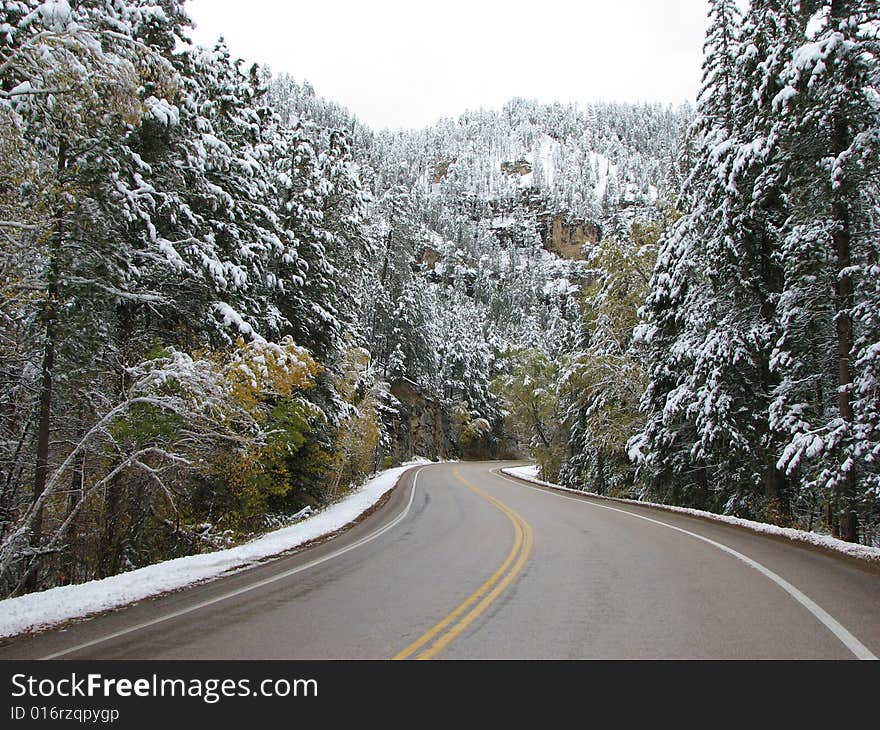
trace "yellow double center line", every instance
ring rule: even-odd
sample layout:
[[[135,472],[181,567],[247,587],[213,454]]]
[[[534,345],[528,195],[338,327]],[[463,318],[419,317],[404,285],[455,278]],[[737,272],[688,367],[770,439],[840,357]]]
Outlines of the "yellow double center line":
[[[442,651],[487,609],[513,581],[521,571],[532,549],[533,543],[533,531],[529,524],[517,513],[483,490],[469,482],[455,468],[453,472],[456,478],[470,490],[489,502],[507,516],[513,525],[515,533],[514,545],[502,564],[489,579],[436,625],[392,658],[398,660],[413,658],[425,660],[434,658]]]

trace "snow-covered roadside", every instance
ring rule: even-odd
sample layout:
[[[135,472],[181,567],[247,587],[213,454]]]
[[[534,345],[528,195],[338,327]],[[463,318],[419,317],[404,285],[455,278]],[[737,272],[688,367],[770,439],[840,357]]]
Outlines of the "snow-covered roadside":
[[[867,562],[880,567],[880,548],[876,548],[854,544],[816,533],[790,528],[785,528],[759,522],[688,508],[602,496],[594,493],[575,490],[537,479],[538,469],[537,464],[519,467],[504,467],[501,471],[512,476],[543,486],[562,491],[589,496],[610,501],[649,507],[698,517],[737,526],[759,533],[786,538],[795,542],[799,542]]]
[[[69,620],[120,607],[155,595],[212,579],[227,573],[245,568],[259,561],[285,552],[343,528],[372,507],[395,486],[403,473],[414,466],[432,462],[418,458],[402,466],[386,470],[340,501],[296,524],[274,531],[234,548],[174,559],[103,579],[77,585],[59,587],[11,599],[0,600],[0,637],[7,637],[28,631],[44,629]]]

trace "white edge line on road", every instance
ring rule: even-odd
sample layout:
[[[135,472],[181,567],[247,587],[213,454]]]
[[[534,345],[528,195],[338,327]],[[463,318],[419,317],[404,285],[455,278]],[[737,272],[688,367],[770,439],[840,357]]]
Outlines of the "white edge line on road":
[[[413,504],[418,477],[424,467],[419,467],[414,476],[409,500],[405,509],[393,520],[375,532],[346,547],[292,569],[213,598],[115,632],[42,657],[41,660],[52,660],[158,624],[196,611],[284,579],[341,556],[379,537],[395,527],[406,518]]]
[[[879,660],[874,654],[851,633],[827,612],[796,587],[768,568],[745,555],[723,544],[701,535],[673,525],[625,510],[597,503],[587,499],[581,499],[560,494],[549,488],[543,489],[505,475],[496,469],[491,472],[499,477],[523,487],[571,501],[617,512],[671,529],[703,541],[736,558],[759,572],[779,586],[804,607],[829,630],[860,660]]]

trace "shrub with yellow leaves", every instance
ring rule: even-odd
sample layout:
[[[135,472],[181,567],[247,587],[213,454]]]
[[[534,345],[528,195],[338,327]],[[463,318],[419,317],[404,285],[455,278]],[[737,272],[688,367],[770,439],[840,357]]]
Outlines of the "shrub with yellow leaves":
[[[288,398],[315,387],[315,377],[321,372],[321,368],[308,351],[299,346],[289,337],[278,343],[269,342],[261,339],[246,343],[239,337],[234,351],[229,355],[224,355],[224,372],[236,401],[251,412],[278,398]]]
[[[330,457],[331,479],[328,489],[328,497],[335,498],[352,485],[358,483],[376,468],[379,449],[385,435],[383,425],[379,416],[379,384],[370,367],[370,354],[362,348],[350,348],[345,352],[340,371],[334,382],[337,392],[349,406],[349,412],[338,424]]]
[[[303,479],[302,463],[316,461],[309,441],[314,439],[315,424],[324,420],[323,412],[304,398],[303,394],[314,387],[322,369],[307,350],[288,337],[279,343],[257,340],[247,343],[239,339],[233,352],[215,355],[235,403],[249,413],[260,426],[264,436],[258,441],[249,443],[241,450],[216,454],[213,472],[229,492],[224,501],[228,505],[223,518],[225,525],[240,532],[260,529],[264,517],[271,511],[293,511],[302,504],[311,502],[314,489],[310,479]]]

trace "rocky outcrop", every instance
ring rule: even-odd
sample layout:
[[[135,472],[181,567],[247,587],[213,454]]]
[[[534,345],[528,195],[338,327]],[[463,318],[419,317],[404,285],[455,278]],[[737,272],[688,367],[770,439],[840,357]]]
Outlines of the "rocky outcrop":
[[[532,164],[526,160],[519,160],[515,161],[506,161],[501,163],[501,172],[508,175],[515,175],[524,176],[531,173],[534,170]]]
[[[433,184],[439,184],[448,175],[450,166],[456,161],[454,160],[439,160],[435,163],[433,179]]]
[[[493,460],[518,458],[522,455],[513,441],[504,433],[487,432],[476,438],[459,442],[459,429],[453,424],[448,411],[441,403],[426,396],[417,384],[405,378],[394,380],[390,385],[390,394],[393,398],[395,414],[390,423],[391,456],[395,463],[403,463],[417,456],[438,460],[453,458]]]
[[[425,396],[417,384],[407,379],[399,379],[391,383],[390,393],[396,399],[398,412],[391,425],[391,440],[393,447],[392,455],[397,463],[401,463],[409,460],[416,456],[420,456],[437,460],[449,458],[456,454],[456,448],[453,442],[451,424],[441,404]]]
[[[598,226],[589,222],[581,220],[570,220],[562,213],[548,214],[538,216],[542,240],[545,248],[563,258],[570,260],[584,260],[586,257],[584,249],[586,245],[594,245],[598,243],[601,237],[601,232]]]
[[[418,264],[422,267],[427,270],[433,271],[437,265],[441,260],[442,256],[439,251],[429,246],[424,246],[418,260]]]

